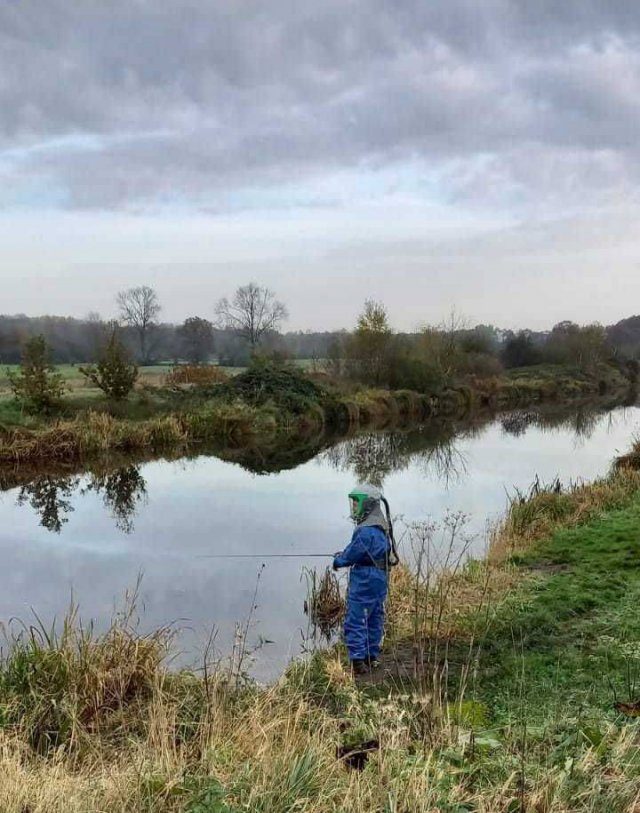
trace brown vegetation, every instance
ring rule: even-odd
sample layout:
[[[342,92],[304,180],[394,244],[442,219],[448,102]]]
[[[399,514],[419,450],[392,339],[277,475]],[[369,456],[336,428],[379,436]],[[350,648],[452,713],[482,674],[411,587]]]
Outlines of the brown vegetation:
[[[165,385],[170,386],[187,384],[200,385],[205,385],[221,383],[228,381],[229,377],[227,373],[222,369],[216,366],[210,365],[189,364],[174,367],[167,375],[165,379]]]

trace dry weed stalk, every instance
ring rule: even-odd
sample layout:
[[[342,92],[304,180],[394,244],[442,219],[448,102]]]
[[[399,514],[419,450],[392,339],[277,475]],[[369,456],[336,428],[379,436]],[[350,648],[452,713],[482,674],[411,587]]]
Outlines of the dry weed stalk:
[[[345,601],[341,593],[338,580],[331,568],[326,568],[319,580],[315,569],[305,571],[308,597],[304,604],[304,611],[308,616],[314,629],[318,629],[325,640],[330,640],[344,618],[345,608]]]

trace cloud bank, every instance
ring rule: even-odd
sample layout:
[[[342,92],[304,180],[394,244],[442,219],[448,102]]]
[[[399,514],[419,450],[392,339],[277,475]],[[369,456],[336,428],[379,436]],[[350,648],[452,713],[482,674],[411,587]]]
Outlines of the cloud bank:
[[[558,222],[581,231],[595,217],[635,211],[640,177],[640,7],[628,0],[482,0],[325,0],[321,3],[245,0],[231,4],[198,0],[115,0],[105,3],[64,0],[8,0],[0,5],[0,207],[5,216],[46,211],[112,216],[243,218],[250,235],[255,213],[264,218],[316,217],[312,255],[340,256],[343,268],[351,255],[378,249],[398,269],[422,261],[428,274],[430,258],[460,254],[475,232],[513,230],[506,244],[522,233],[523,224],[549,224],[552,245]],[[133,252],[130,263],[150,263],[144,252]],[[340,221],[352,229],[335,245]],[[300,246],[288,242],[282,256],[294,255]],[[551,264],[561,270],[561,247]],[[211,262],[206,251],[193,262]],[[327,246],[323,229],[334,236]]]

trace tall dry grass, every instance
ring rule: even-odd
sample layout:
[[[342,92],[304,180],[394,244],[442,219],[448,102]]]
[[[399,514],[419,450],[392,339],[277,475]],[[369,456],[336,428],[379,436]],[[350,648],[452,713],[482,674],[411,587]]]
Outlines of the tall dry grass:
[[[504,749],[492,763],[479,736],[475,744],[470,727],[453,702],[433,737],[433,698],[422,689],[384,692],[373,698],[356,685],[334,654],[295,666],[272,687],[235,686],[222,666],[202,674],[168,672],[160,663],[166,647],[163,637],[137,639],[131,629],[117,625],[102,636],[90,637],[78,631],[76,619],[63,636],[33,645],[30,639],[3,663],[0,696],[5,707],[7,673],[18,671],[20,658],[28,657],[25,686],[10,689],[27,699],[23,714],[3,721],[0,731],[0,809],[5,813],[84,813],[106,812],[219,813],[251,811],[258,813],[362,813],[394,811],[429,813],[446,810],[472,810],[478,813],[519,810],[565,813],[570,810],[599,811],[598,801],[606,797],[610,810],[633,811],[639,795],[635,777],[624,768],[637,758],[637,731],[609,725],[602,744],[582,747],[569,770],[555,767],[529,774],[524,807],[519,807],[522,791],[518,762],[508,755],[518,753],[518,732],[504,732]],[[59,708],[71,725],[44,750],[33,742],[34,709]],[[352,770],[337,754],[344,742],[354,745],[374,735],[377,743],[361,770]],[[568,801],[578,794],[581,805],[572,806]]]
[[[158,451],[169,448],[181,447],[191,442],[214,440],[237,441],[254,433],[276,428],[271,415],[254,409],[242,403],[214,403],[190,413],[177,413],[139,421],[118,419],[106,413],[91,411],[71,421],[60,420],[43,429],[33,430],[16,427],[0,431],[0,462],[17,465],[44,462],[70,462],[87,459],[111,452]]]

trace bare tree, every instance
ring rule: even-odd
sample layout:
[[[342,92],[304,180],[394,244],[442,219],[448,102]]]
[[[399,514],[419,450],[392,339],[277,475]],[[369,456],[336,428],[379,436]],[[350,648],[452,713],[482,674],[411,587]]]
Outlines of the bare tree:
[[[148,286],[139,286],[118,293],[117,302],[120,313],[120,319],[136,331],[140,347],[140,357],[143,364],[147,364],[149,360],[149,337],[151,332],[156,325],[156,318],[162,309],[155,290]]]
[[[258,346],[265,333],[278,330],[282,321],[289,317],[286,306],[275,298],[274,292],[267,288],[252,282],[247,285],[238,288],[230,302],[226,297],[217,302],[216,310],[219,324],[224,328],[233,330],[247,340],[253,351]]]

